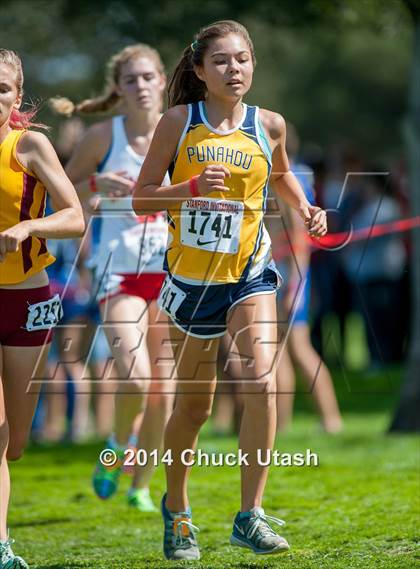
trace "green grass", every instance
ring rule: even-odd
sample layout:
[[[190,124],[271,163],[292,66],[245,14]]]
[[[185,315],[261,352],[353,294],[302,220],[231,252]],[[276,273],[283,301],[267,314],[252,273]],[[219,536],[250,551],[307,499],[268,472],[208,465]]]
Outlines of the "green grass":
[[[345,421],[345,433],[330,437],[320,432],[317,419],[303,395],[298,396],[295,421],[291,432],[278,438],[276,446],[283,452],[304,451],[307,447],[319,455],[320,465],[316,467],[271,467],[264,503],[266,512],[286,520],[282,533],[291,543],[290,553],[269,557],[260,557],[229,545],[232,520],[239,506],[239,468],[219,467],[194,467],[190,482],[190,497],[194,514],[194,523],[200,527],[199,542],[202,549],[202,561],[185,565],[201,568],[258,568],[280,566],[287,569],[415,568],[416,527],[418,523],[419,455],[418,437],[385,435],[398,390],[398,369],[389,373],[367,379],[359,375],[340,372],[334,374]],[[184,565],[165,561],[161,552],[162,525],[160,515],[136,513],[126,506],[124,492],[130,480],[124,475],[120,493],[109,502],[101,503],[93,494],[90,485],[92,466],[101,447],[97,443],[74,447],[30,448],[21,463],[12,464],[13,492],[10,513],[11,534],[17,541],[15,550],[29,561],[32,569],[69,569],[84,568],[107,569],[170,568]],[[208,427],[203,431],[199,445],[204,451],[231,451],[236,449],[236,438],[213,438]],[[164,469],[159,466],[150,489],[157,503],[164,488]]]

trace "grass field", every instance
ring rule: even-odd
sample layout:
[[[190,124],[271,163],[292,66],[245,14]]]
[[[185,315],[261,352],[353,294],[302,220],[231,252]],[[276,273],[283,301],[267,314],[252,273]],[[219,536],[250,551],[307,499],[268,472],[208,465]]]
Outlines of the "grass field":
[[[200,562],[182,564],[164,561],[161,551],[162,525],[159,514],[141,514],[126,507],[124,492],[130,480],[124,475],[120,493],[107,503],[100,502],[89,487],[92,467],[100,449],[99,443],[74,447],[30,448],[22,462],[11,465],[14,486],[10,516],[11,535],[17,540],[15,550],[29,561],[32,569],[72,569],[88,567],[98,569],[128,569],[191,566],[199,568],[280,567],[287,569],[411,568],[417,566],[415,556],[416,532],[419,518],[419,441],[417,437],[385,435],[398,390],[399,370],[372,378],[364,378],[358,374],[334,374],[345,422],[345,433],[329,437],[319,431],[317,419],[304,395],[298,395],[296,418],[291,432],[278,438],[276,447],[283,452],[301,452],[309,448],[319,455],[320,465],[316,467],[271,467],[264,505],[267,512],[288,522],[282,532],[291,544],[291,551],[280,556],[258,557],[247,551],[231,547],[229,541],[233,517],[238,509],[239,468],[221,467],[195,467],[192,472],[190,494],[195,523],[202,530],[198,536],[203,555]],[[208,452],[233,451],[238,447],[235,438],[213,438],[209,426],[200,437],[199,447]],[[164,488],[164,470],[160,466],[150,489],[157,503]]]

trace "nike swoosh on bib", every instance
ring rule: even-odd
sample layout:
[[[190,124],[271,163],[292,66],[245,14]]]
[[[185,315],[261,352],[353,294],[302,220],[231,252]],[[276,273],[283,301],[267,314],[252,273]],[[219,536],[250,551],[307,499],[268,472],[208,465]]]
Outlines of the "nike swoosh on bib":
[[[217,242],[218,241],[217,239],[208,241],[203,241],[203,242],[198,239],[197,241],[197,245],[203,246],[206,245]]]

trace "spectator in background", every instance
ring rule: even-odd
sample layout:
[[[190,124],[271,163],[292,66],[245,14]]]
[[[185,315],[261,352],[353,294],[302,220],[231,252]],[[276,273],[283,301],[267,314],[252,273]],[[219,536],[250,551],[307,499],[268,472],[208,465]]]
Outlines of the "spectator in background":
[[[323,335],[323,324],[326,316],[334,314],[338,322],[338,335],[335,336],[336,356],[331,364],[344,366],[345,362],[342,356],[345,352],[345,322],[352,309],[352,294],[350,282],[346,273],[343,268],[340,250],[316,250],[311,259],[311,263],[313,282],[313,323],[311,335],[313,343],[317,351],[324,357],[323,350],[326,341]],[[328,220],[330,233],[350,231],[351,210],[355,207],[354,200],[358,193],[352,190],[358,187],[360,175],[365,169],[363,158],[359,152],[347,142],[336,146],[323,161],[317,163],[315,184],[317,199],[328,212]]]
[[[279,202],[279,206],[282,213],[281,224],[277,216],[268,226],[274,241],[286,244],[289,239],[292,249],[285,247],[278,249],[277,265],[281,274],[285,277],[285,283],[279,291],[280,337],[283,331],[284,342],[280,348],[280,355],[277,370],[277,428],[280,432],[286,429],[291,420],[295,390],[295,367],[301,372],[302,378],[313,398],[320,415],[323,427],[327,433],[338,433],[342,427],[342,420],[335,395],[333,382],[328,369],[313,347],[310,338],[309,318],[311,291],[310,263],[311,247],[304,228],[292,210]],[[314,203],[313,172],[309,167],[297,160],[299,141],[295,126],[288,124],[286,145],[291,169],[300,183],[310,203]],[[275,224],[280,231],[276,231]]]
[[[348,244],[342,251],[343,266],[347,276],[351,283],[355,305],[364,319],[372,369],[381,368],[384,363],[390,363],[401,359],[403,332],[401,322],[403,316],[400,306],[403,274],[406,266],[406,252],[403,239],[398,233],[389,233],[382,236],[365,239]],[[387,193],[387,173],[383,174],[367,174],[358,180],[357,196],[349,194],[348,200],[353,202],[351,221],[354,230],[371,227],[375,225],[395,221],[401,217],[401,209],[396,199]],[[379,171],[371,167],[370,172]]]

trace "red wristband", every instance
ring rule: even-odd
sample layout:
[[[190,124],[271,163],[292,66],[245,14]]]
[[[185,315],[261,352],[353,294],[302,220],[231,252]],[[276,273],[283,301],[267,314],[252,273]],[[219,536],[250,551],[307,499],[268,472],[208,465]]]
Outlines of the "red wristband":
[[[98,189],[96,183],[96,174],[95,176],[94,174],[89,176],[89,187],[91,192],[93,193],[97,193]]]
[[[190,177],[189,184],[190,192],[192,196],[193,197],[197,197],[201,195],[198,188],[198,180],[199,176],[198,175],[191,178]]]

